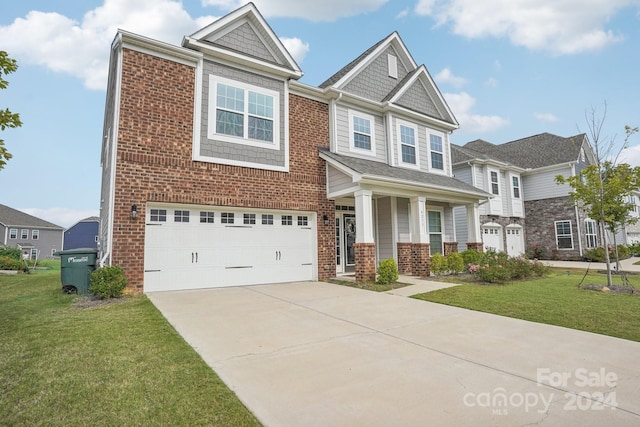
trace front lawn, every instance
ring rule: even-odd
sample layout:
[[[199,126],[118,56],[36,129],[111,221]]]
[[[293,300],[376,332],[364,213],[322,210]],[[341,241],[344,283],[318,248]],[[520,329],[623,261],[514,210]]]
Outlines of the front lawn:
[[[254,417],[197,354],[175,331],[146,297],[133,297],[117,303],[80,308],[74,304],[78,297],[61,293],[60,270],[51,270],[10,276],[0,275],[0,409],[0,425],[94,426],[107,425],[119,426],[136,425],[199,426],[260,425]]]
[[[548,277],[500,285],[488,285],[466,284],[417,295],[413,298],[516,318],[592,332],[636,341],[640,341],[640,295],[606,293],[599,291],[581,289],[577,286],[584,275],[583,271],[553,270]],[[584,282],[585,285],[591,283],[606,284],[606,276],[591,272]],[[628,278],[636,288],[640,288],[640,276],[634,274]],[[615,277],[615,283],[620,283],[620,277]]]

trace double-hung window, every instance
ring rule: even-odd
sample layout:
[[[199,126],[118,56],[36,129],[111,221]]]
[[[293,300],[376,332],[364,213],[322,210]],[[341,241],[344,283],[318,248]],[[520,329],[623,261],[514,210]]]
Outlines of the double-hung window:
[[[512,176],[513,197],[515,199],[519,199],[520,197],[520,186],[519,177],[515,176]]]
[[[442,212],[429,210],[427,213],[428,217],[428,227],[430,246],[430,251],[431,255],[438,253],[443,254],[442,217]]]
[[[594,220],[588,219],[585,222],[585,232],[586,242],[587,248],[597,248],[596,222]]]
[[[274,91],[211,75],[209,80],[211,101],[210,105],[208,138],[217,139],[267,148],[279,149],[279,94]]]
[[[398,125],[397,128],[400,160],[400,164],[417,168],[419,165],[418,158],[419,160],[417,141],[417,127],[405,122],[398,121]]]
[[[29,230],[27,229],[21,229],[21,240],[25,240],[29,238]]]
[[[567,220],[563,221],[555,221],[556,235],[556,241],[558,249],[573,249],[573,240],[571,222]]]
[[[18,233],[18,229],[12,228],[9,233],[9,239],[17,239]]]
[[[349,119],[350,133],[349,137],[350,151],[370,155],[375,155],[375,134],[374,130],[375,122],[373,116],[368,115],[357,111],[349,111]]]
[[[444,171],[444,165],[443,146],[442,137],[438,135],[430,134],[430,155],[431,169],[437,170]]]
[[[496,171],[490,171],[490,182],[491,190],[492,194],[497,195],[499,195],[499,181],[498,172]]]
[[[39,238],[39,230],[35,229],[33,229],[31,234],[32,236],[32,240],[38,240]]]

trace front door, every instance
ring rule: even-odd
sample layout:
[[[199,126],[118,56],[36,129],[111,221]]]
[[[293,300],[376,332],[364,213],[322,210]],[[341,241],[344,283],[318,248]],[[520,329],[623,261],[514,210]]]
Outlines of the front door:
[[[336,232],[336,257],[337,273],[344,273],[355,271],[355,255],[354,244],[356,240],[356,220],[354,214],[342,213],[337,213],[335,218]]]

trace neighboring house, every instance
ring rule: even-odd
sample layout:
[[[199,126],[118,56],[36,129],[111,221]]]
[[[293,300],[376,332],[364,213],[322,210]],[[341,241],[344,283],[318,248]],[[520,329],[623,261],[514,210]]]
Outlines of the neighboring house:
[[[633,224],[627,224],[619,229],[615,236],[616,240],[615,241],[616,244],[624,244],[631,245],[640,243],[640,192],[636,192],[631,196],[629,196],[628,203],[633,206],[629,214],[630,218],[637,221]],[[612,244],[615,242],[611,238],[608,243]]]
[[[547,258],[566,259],[581,259],[585,251],[598,246],[602,242],[595,221],[590,219],[578,208],[569,195],[570,188],[567,184],[559,185],[555,182],[556,175],[573,176],[595,160],[592,149],[585,133],[566,138],[546,133],[537,135],[498,145],[481,140],[472,141],[461,147],[454,147],[454,171],[457,177],[471,183],[479,188],[486,189],[496,196],[488,205],[481,208],[484,245],[515,254],[513,243],[518,239],[513,230],[524,232],[525,251],[541,247],[545,252]],[[459,233],[464,235],[464,221],[458,221]],[[519,199],[524,202],[524,216],[521,212]]]
[[[397,33],[388,36],[317,88],[299,82],[302,71],[252,3],[248,4],[189,36],[178,47],[119,30],[112,46],[104,125],[102,197],[99,243],[100,263],[123,266],[132,289],[143,292],[333,278],[338,273],[354,271],[358,280],[374,280],[378,260],[394,257],[403,273],[428,275],[430,253],[453,251],[458,244],[453,219],[454,206],[468,207],[469,247],[481,247],[477,208],[489,194],[452,177],[448,134],[459,126],[424,66],[417,66]]]
[[[99,224],[100,218],[98,217],[88,217],[78,222],[64,232],[64,250],[83,248],[90,248],[97,249]]]
[[[53,258],[53,253],[61,250],[63,242],[63,234],[64,228],[7,206],[0,204],[0,243],[5,246],[12,247],[17,247],[21,249],[24,257],[43,259],[48,259]]]

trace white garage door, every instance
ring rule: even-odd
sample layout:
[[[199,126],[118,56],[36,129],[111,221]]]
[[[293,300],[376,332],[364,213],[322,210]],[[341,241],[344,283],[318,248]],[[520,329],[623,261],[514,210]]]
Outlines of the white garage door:
[[[524,238],[522,228],[521,226],[507,226],[506,229],[507,255],[514,257],[522,255],[524,252]]]
[[[495,223],[489,223],[482,226],[482,236],[484,251],[498,251],[496,252],[502,251],[502,230],[501,226]]]
[[[308,213],[228,208],[165,206],[149,206],[146,213],[144,292],[219,287],[309,280],[315,279],[317,270],[315,213]]]

